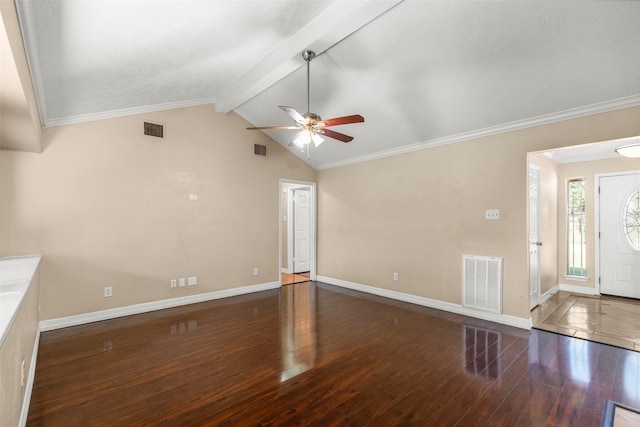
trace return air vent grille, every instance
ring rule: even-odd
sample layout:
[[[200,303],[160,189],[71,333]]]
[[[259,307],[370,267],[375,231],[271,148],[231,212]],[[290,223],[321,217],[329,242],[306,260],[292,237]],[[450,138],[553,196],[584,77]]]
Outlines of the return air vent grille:
[[[500,314],[502,313],[502,258],[487,257],[479,256],[463,256],[463,306]]]
[[[144,122],[144,135],[146,135],[160,138],[164,138],[164,126],[160,124],[152,123],[148,122]]]
[[[254,144],[254,153],[255,155],[266,156],[266,146],[264,145]]]

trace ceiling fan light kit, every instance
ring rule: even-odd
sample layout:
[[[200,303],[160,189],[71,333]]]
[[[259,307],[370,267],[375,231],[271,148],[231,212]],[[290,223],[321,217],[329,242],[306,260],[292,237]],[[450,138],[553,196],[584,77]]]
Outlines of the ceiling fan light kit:
[[[312,141],[316,149],[324,140],[320,135],[338,140],[346,143],[352,141],[353,137],[328,129],[328,127],[347,124],[364,122],[364,118],[360,115],[353,115],[324,120],[318,115],[310,112],[310,62],[316,56],[315,52],[308,50],[302,51],[302,56],[307,65],[307,113],[301,114],[292,107],[282,106],[279,107],[286,113],[296,122],[296,126],[278,126],[248,127],[247,130],[299,130],[292,142],[292,144],[298,147],[303,151],[307,148],[307,158],[309,155],[308,148]]]
[[[640,141],[634,143],[621,146],[615,149],[616,153],[622,156],[630,158],[640,158]]]
[[[293,141],[293,144],[302,149],[304,149],[304,146],[310,144],[310,141],[314,143],[315,147],[317,147],[325,140],[316,133],[310,132],[308,130],[304,129],[297,134]]]

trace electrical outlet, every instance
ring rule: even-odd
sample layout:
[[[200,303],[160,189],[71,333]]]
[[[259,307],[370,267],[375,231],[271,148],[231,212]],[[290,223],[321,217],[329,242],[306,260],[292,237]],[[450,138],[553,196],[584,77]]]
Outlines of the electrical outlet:
[[[171,279],[170,283],[170,287],[172,288],[176,288],[177,286],[177,280],[175,279]]]
[[[500,210],[498,209],[487,209],[485,212],[485,219],[490,220],[499,220],[500,218]]]
[[[112,287],[110,286],[106,286],[108,287],[104,287],[104,297],[111,297],[112,295]]]
[[[396,272],[394,272],[393,275],[393,281],[398,281],[399,279],[399,274]]]
[[[259,274],[259,269],[258,267],[254,267],[253,270],[253,276],[258,276]]]
[[[198,284],[197,277],[195,276],[191,276],[193,277],[188,277],[188,283],[187,281],[188,286],[193,286]]]
[[[186,280],[183,276],[182,278],[179,278],[179,282],[178,282],[180,287],[184,287],[186,284]]]

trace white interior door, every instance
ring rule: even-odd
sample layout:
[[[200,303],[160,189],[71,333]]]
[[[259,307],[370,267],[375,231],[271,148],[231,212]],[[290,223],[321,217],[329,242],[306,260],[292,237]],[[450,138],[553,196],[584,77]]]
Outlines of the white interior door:
[[[540,290],[540,249],[543,243],[539,241],[540,220],[539,215],[539,176],[540,172],[538,167],[531,163],[529,166],[529,247],[530,255],[530,308],[533,308],[539,304]]]
[[[293,189],[293,228],[294,232],[293,241],[293,252],[294,256],[293,261],[293,273],[298,273],[310,271],[310,217],[310,190],[307,188],[300,188],[298,189]]]
[[[640,298],[640,173],[600,177],[599,184],[599,200],[600,220],[599,224],[600,244],[600,293],[633,298]]]

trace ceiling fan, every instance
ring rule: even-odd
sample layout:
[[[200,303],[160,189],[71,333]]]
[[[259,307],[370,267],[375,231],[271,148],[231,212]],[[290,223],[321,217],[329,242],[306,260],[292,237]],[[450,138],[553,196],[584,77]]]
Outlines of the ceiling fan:
[[[310,76],[310,62],[316,55],[312,50],[304,50],[301,55],[307,64],[307,113],[301,114],[292,107],[284,106],[279,107],[295,121],[297,125],[289,126],[276,126],[248,127],[247,130],[299,130],[292,143],[300,148],[304,151],[304,147],[313,142],[316,148],[325,140],[320,135],[335,139],[346,143],[354,140],[351,136],[328,129],[328,127],[354,123],[364,122],[364,118],[360,115],[353,115],[340,117],[324,120],[317,114],[309,112]]]

